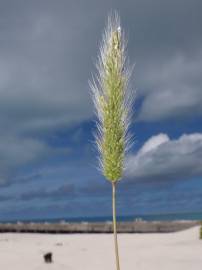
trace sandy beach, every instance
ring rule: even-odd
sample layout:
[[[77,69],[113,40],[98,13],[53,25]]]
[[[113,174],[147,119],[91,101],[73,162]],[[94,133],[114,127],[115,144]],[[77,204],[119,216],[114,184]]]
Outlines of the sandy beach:
[[[43,270],[47,269],[62,270],[92,270],[115,269],[114,260],[113,239],[111,234],[57,234],[24,234],[2,233],[0,236],[0,269],[5,270]],[[121,269],[156,270],[201,270],[202,264],[202,240],[199,240],[199,226],[183,231],[174,233],[150,234],[119,234],[121,265]],[[43,255],[47,252],[53,252],[53,264],[45,264],[43,260]]]

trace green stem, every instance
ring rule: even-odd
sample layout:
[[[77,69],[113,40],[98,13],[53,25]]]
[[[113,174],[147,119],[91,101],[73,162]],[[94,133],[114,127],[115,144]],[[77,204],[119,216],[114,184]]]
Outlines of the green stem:
[[[118,243],[117,236],[117,232],[116,215],[116,183],[114,182],[112,182],[112,203],[113,219],[113,224],[114,240],[115,250],[116,266],[116,270],[120,270],[119,258]]]

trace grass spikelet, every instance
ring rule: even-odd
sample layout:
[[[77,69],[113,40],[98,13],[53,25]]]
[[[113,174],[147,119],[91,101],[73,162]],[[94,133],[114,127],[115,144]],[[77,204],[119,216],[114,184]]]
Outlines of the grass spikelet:
[[[93,93],[93,98],[98,118],[98,132],[96,138],[96,140],[100,154],[100,166],[105,177],[109,180],[114,182],[120,180],[122,176],[124,167],[124,157],[129,145],[129,138],[128,133],[130,109],[133,100],[131,92],[128,88],[128,83],[131,72],[127,66],[126,55],[126,43],[123,30],[121,29],[119,15],[115,13],[108,17],[108,24],[104,33],[97,65],[97,75],[91,84],[91,88]]]

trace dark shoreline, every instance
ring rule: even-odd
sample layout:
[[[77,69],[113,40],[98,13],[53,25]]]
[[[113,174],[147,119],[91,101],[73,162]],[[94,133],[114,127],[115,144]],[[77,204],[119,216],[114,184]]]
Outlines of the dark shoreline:
[[[47,233],[54,234],[58,233],[62,234],[75,233],[112,233],[112,222],[70,222],[50,223],[46,222],[40,223],[36,223],[32,222],[28,223],[22,222],[17,223],[0,223],[0,233],[12,232],[15,233]],[[202,223],[199,221],[194,221],[180,220],[178,221],[142,221],[122,222],[118,222],[118,232],[121,233],[166,233],[175,232],[187,229]]]

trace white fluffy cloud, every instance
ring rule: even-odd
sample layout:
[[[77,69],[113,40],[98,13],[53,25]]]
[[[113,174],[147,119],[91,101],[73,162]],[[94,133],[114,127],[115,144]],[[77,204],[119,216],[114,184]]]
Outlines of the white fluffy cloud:
[[[169,141],[169,137],[165,134],[160,134],[156,136],[154,136],[147,141],[146,141],[142,147],[139,151],[139,154],[143,155],[144,154],[153,150],[154,149],[155,149],[160,145],[164,143]]]
[[[150,138],[141,148],[136,155],[132,155],[128,158],[127,163],[126,176],[137,181],[140,180],[152,180],[163,181],[172,179],[177,180],[200,176],[202,176],[202,133],[196,133],[194,134],[183,134],[179,139],[172,140],[165,134],[159,134]]]

